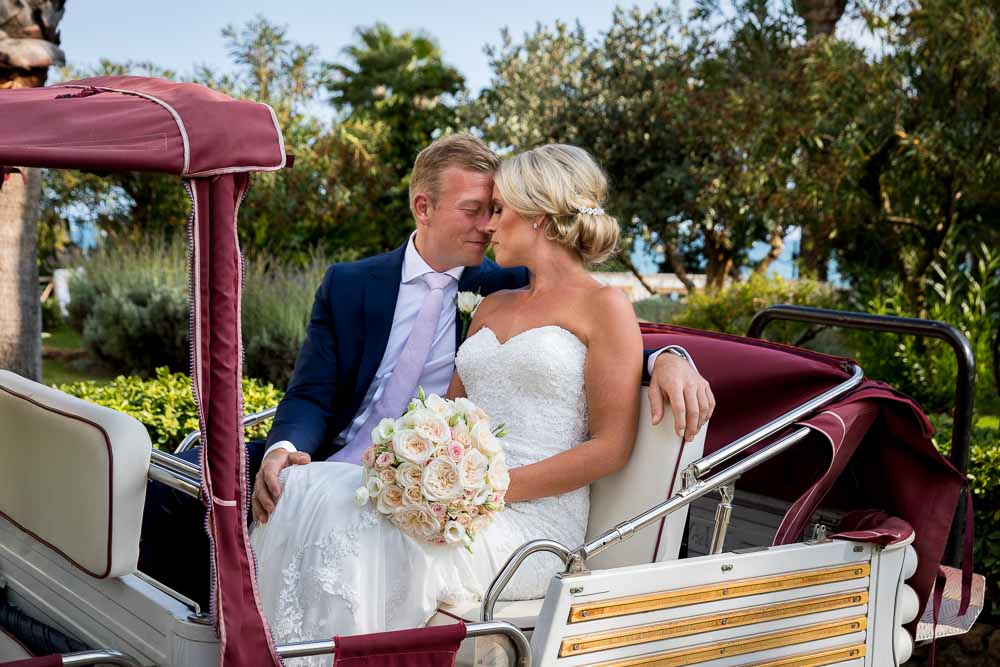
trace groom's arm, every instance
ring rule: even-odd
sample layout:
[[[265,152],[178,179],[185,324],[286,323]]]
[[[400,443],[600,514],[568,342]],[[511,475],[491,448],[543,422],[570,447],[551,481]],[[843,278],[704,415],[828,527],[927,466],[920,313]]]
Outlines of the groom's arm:
[[[279,404],[267,440],[269,455],[277,445],[291,451],[300,451],[313,455],[327,439],[329,424],[334,417],[333,408],[337,403],[338,362],[335,341],[336,333],[330,298],[334,291],[334,268],[330,267],[316,294],[304,342],[297,357],[295,367],[285,395]]]
[[[677,434],[690,442],[708,421],[715,407],[715,398],[707,381],[701,376],[689,354],[680,346],[673,345],[653,350],[644,350],[643,381],[649,383],[648,398],[650,402],[652,421],[654,425],[661,421],[664,411],[664,403],[668,404],[674,416]]]

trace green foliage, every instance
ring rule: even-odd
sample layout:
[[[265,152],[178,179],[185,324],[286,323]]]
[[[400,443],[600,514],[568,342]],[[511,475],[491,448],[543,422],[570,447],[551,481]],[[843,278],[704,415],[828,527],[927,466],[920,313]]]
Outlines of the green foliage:
[[[42,327],[43,331],[47,332],[51,332],[61,327],[65,321],[57,299],[53,297],[41,303]]]
[[[676,323],[678,315],[685,309],[685,305],[679,301],[661,295],[641,300],[633,303],[633,307],[637,317],[642,321],[658,323]]]
[[[968,475],[974,499],[975,519],[975,571],[985,576],[987,583],[987,609],[991,609],[994,614],[1000,613],[1000,428],[979,426],[972,429],[970,444],[970,459]],[[953,422],[950,417],[942,415],[931,416],[936,430],[934,441],[940,451],[947,453],[950,449]]]
[[[954,325],[970,340],[977,363],[977,403],[982,405],[994,402],[997,388],[993,386],[991,337],[1000,322],[1000,252],[982,245],[975,254],[939,255],[939,261],[933,265],[933,278],[928,281],[930,295],[926,304],[926,317]],[[953,405],[957,374],[957,360],[950,347],[942,341],[892,335],[852,334],[852,342],[856,357],[869,376],[889,382],[918,400],[927,410],[935,412],[945,410]],[[868,300],[863,309],[871,313],[899,316],[909,316],[904,283],[896,282]]]
[[[108,384],[86,381],[57,386],[57,389],[90,402],[123,412],[137,419],[145,425],[154,447],[171,452],[187,434],[199,428],[190,378],[185,373],[171,373],[165,366],[155,369],[155,376],[149,379],[133,376],[119,376]],[[281,399],[283,393],[270,384],[243,378],[244,409],[247,414],[275,406]],[[266,423],[247,430],[247,437],[265,437],[268,427]]]
[[[81,333],[84,346],[91,354],[119,371],[143,375],[151,374],[159,365],[175,371],[187,371],[189,366],[189,307],[185,244],[180,238],[170,242],[149,243],[143,246],[107,245],[81,264],[83,270],[70,280],[69,324]],[[262,378],[279,386],[286,386],[303,340],[313,298],[327,267],[334,261],[349,261],[357,258],[357,252],[345,251],[331,257],[317,251],[310,253],[302,266],[286,264],[261,254],[246,261],[242,310],[245,371],[250,377]]]
[[[827,284],[805,279],[794,281],[785,280],[779,276],[767,277],[754,273],[747,281],[733,284],[716,292],[697,293],[690,296],[686,307],[672,322],[676,324],[699,329],[745,335],[753,316],[767,306],[780,303],[827,308],[835,308],[841,305],[842,297]],[[802,344],[814,337],[815,333],[795,323],[775,322],[767,328],[768,338]]]

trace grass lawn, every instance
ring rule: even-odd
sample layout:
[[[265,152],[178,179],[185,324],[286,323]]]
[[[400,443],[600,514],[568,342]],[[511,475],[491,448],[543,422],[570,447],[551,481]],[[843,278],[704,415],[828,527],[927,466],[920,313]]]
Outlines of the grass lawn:
[[[105,384],[115,377],[115,373],[96,364],[88,362],[86,358],[71,360],[64,358],[45,355],[44,350],[56,350],[62,352],[71,352],[83,350],[82,337],[74,330],[64,325],[50,332],[43,332],[42,337],[43,354],[42,367],[42,381],[49,386],[82,381],[95,381]]]

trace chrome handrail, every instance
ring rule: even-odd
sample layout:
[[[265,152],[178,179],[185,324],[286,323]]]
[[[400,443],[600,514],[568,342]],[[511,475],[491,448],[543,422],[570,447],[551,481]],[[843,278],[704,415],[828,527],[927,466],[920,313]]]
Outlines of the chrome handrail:
[[[81,667],[95,665],[113,665],[121,667],[141,667],[140,663],[134,658],[126,654],[113,650],[93,650],[63,654],[61,657],[63,665],[67,667]]]
[[[748,471],[765,462],[805,438],[812,430],[808,427],[801,427],[795,431],[706,480],[700,480],[692,486],[680,490],[669,499],[635,517],[616,526],[590,542],[573,551],[574,555],[585,561],[610,547],[632,536],[635,532],[652,524],[672,513],[688,505],[695,500],[733,482]]]
[[[245,416],[243,420],[243,425],[244,429],[255,425],[273,417],[277,410],[277,406],[255,413]],[[175,455],[191,449],[200,438],[200,430],[196,430],[189,433],[182,441],[174,451]]]
[[[178,457],[172,454],[155,449],[151,450],[151,462],[159,466],[195,480],[200,480],[201,474],[201,470],[199,466]]]
[[[480,617],[482,622],[493,622],[493,609],[500,594],[523,562],[532,554],[542,552],[552,553],[561,558],[564,564],[568,566],[572,558],[572,552],[564,545],[553,540],[545,539],[540,539],[527,542],[513,552],[491,583],[483,599]]]
[[[716,451],[693,462],[684,471],[685,484],[692,484],[711,469],[737,455],[766,438],[787,427],[818,408],[850,391],[860,385],[864,378],[864,373],[860,366],[852,363],[853,369],[851,377],[842,383],[820,394],[790,411]]]
[[[169,487],[196,498],[200,497],[200,481],[161,466],[155,463],[151,463],[148,472],[149,479],[162,483]]]
[[[532,661],[530,644],[525,634],[517,627],[507,622],[477,622],[466,625],[466,638],[473,638],[498,634],[507,637],[514,646],[516,664],[520,667],[531,667]],[[335,642],[330,640],[289,643],[276,646],[276,651],[279,657],[283,659],[331,654],[335,651]]]

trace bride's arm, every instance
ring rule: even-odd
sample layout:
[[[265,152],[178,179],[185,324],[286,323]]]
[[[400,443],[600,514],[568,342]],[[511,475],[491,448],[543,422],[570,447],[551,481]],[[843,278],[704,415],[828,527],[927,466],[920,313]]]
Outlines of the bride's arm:
[[[621,469],[630,457],[637,429],[642,372],[642,338],[633,308],[627,298],[615,288],[604,288],[586,315],[587,331],[588,354],[585,369],[585,381],[591,438],[572,449],[533,464],[513,469],[506,501],[512,502],[556,495],[574,490]],[[546,433],[540,433],[535,436],[542,440]]]

